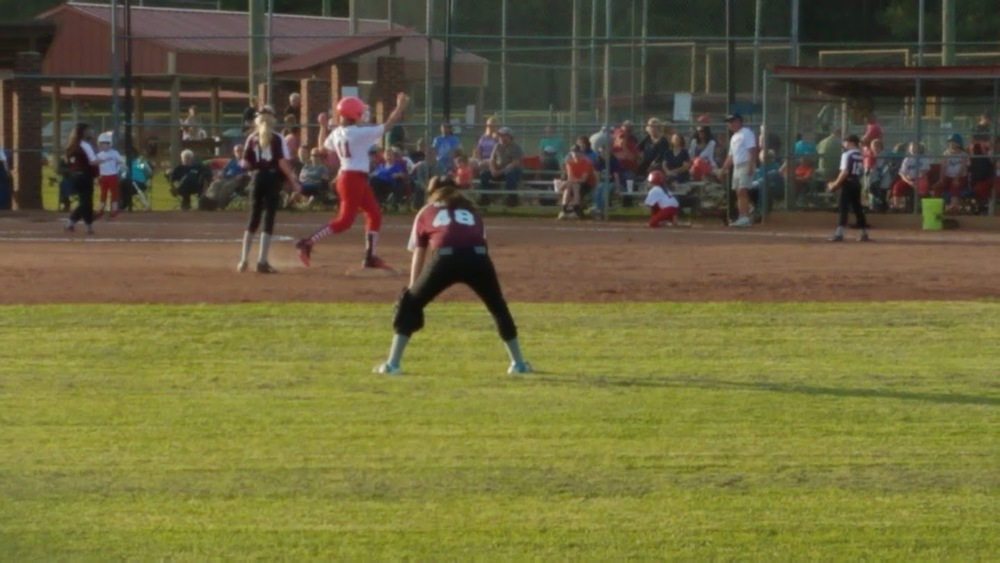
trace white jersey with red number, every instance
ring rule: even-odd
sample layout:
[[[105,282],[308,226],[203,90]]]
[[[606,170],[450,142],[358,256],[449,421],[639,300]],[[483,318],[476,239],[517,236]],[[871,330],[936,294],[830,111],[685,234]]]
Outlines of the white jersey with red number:
[[[336,152],[340,160],[342,171],[354,171],[368,173],[370,164],[368,153],[368,149],[382,138],[384,134],[384,125],[360,125],[340,126],[333,130],[325,141],[323,146],[328,150]]]
[[[675,207],[679,207],[679,203],[674,195],[660,186],[655,186],[650,189],[644,202],[646,206],[652,207],[657,206],[660,208]]]

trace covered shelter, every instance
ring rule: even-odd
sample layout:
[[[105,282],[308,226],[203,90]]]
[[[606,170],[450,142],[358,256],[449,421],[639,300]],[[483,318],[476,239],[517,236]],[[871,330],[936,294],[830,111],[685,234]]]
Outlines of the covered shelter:
[[[9,154],[8,166],[13,169],[13,184],[9,185],[5,174],[0,180],[0,209],[36,209],[41,208],[41,166],[42,162],[41,141],[42,106],[38,77],[44,57],[54,40],[57,30],[53,23],[38,21],[14,21],[0,23],[0,148]]]
[[[223,127],[221,103],[238,103],[237,114],[251,104],[271,103],[281,113],[293,91],[302,95],[302,116],[311,116],[326,110],[346,86],[356,87],[376,107],[389,102],[398,90],[406,90],[424,81],[428,38],[408,28],[392,25],[384,20],[358,20],[357,33],[352,36],[349,19],[281,14],[269,16],[270,75],[272,82],[250,92],[250,74],[266,75],[266,69],[250,69],[251,54],[249,13],[243,12],[132,6],[130,19],[132,76],[135,94],[136,137],[143,143],[145,103],[169,95],[172,128],[169,138],[180,138],[181,99],[209,99],[206,121],[211,127],[210,135],[219,135]],[[43,73],[48,77],[46,92],[51,92],[53,112],[58,122],[61,101],[67,96],[110,99],[112,70],[111,38],[114,33],[112,8],[106,4],[67,3],[38,16],[38,21],[54,23],[59,30],[43,63]],[[456,51],[453,68],[455,86],[484,89],[487,79],[487,61],[468,52]],[[444,53],[444,45],[434,40],[432,53]],[[122,26],[123,14],[119,11],[116,24]]]
[[[777,66],[765,71],[764,110],[762,117],[765,127],[772,118],[767,112],[769,91],[766,85],[772,78],[840,100],[844,108],[845,123],[849,109],[869,111],[875,98],[897,99],[903,107],[912,130],[907,132],[907,138],[921,143],[932,132],[926,122],[925,109],[930,101],[937,105],[949,104],[948,100],[969,99],[985,100],[995,117],[1000,107],[1000,65],[961,65],[957,66],[899,66],[841,67]],[[994,216],[996,208],[996,189],[990,191],[989,214]],[[1000,157],[996,143],[991,143],[991,160]],[[991,139],[998,139],[997,121],[993,119]],[[786,138],[791,138],[791,123],[788,121]],[[918,208],[914,198],[914,211]]]

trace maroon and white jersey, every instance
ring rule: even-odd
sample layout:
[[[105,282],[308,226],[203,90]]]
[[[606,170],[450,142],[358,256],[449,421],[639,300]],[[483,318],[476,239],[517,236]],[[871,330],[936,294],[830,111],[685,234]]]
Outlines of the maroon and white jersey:
[[[415,218],[408,247],[411,251],[418,247],[436,249],[449,247],[458,249],[486,246],[485,227],[481,216],[477,211],[465,209],[450,209],[439,202],[427,205],[420,210]]]
[[[247,162],[251,170],[260,170],[264,169],[279,170],[279,160],[291,158],[287,145],[281,135],[273,132],[269,146],[266,149],[261,147],[258,133],[255,132],[249,136],[245,144],[243,156],[243,160]]]

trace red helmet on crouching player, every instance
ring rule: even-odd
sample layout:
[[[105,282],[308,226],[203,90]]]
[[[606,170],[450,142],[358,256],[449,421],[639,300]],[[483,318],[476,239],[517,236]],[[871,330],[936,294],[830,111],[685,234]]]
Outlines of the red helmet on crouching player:
[[[653,170],[648,174],[647,181],[650,187],[655,186],[661,186],[661,187],[665,185],[665,176],[663,172],[659,170]]]
[[[345,119],[356,122],[361,120],[366,109],[367,105],[359,98],[355,96],[347,96],[338,101],[336,108],[338,115]]]

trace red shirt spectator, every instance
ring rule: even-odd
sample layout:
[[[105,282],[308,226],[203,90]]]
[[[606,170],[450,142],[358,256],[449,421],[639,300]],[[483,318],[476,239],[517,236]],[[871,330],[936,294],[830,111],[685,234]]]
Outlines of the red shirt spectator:
[[[883,137],[883,133],[882,128],[877,118],[873,113],[869,113],[867,117],[867,123],[861,141],[861,145],[864,147],[868,147],[873,140],[877,139],[881,140]]]

